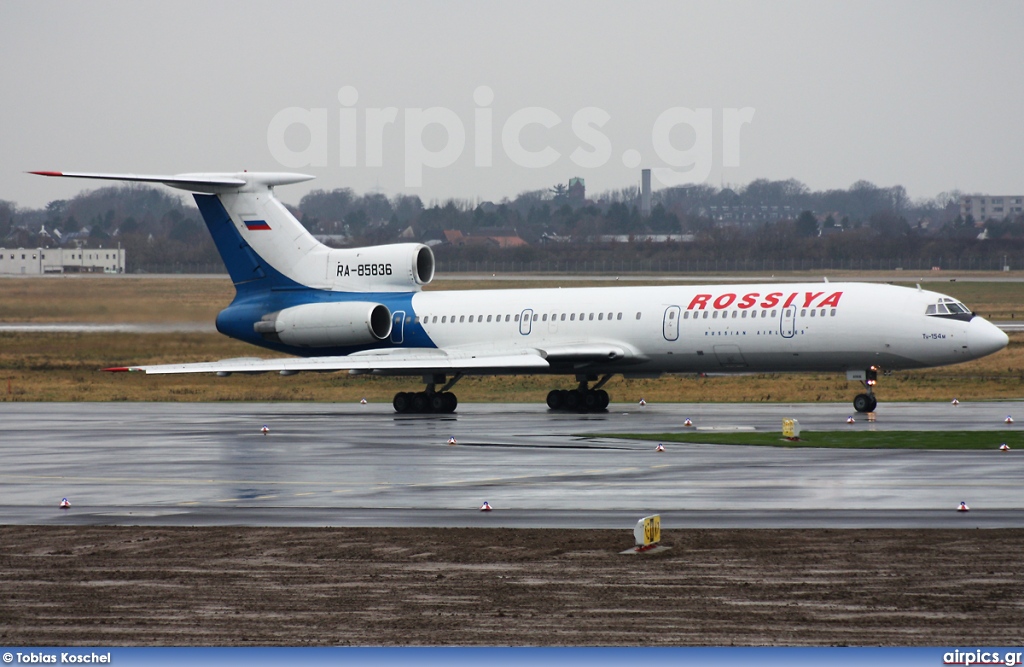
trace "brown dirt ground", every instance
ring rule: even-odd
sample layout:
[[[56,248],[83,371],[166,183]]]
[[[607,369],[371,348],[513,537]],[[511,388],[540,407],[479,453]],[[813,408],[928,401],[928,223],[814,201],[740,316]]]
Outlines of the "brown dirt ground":
[[[622,556],[632,539],[629,531],[488,529],[198,528],[0,526],[0,643],[7,645],[928,645],[1021,645],[1024,641],[1024,530],[666,530],[664,543],[673,548],[658,555]]]

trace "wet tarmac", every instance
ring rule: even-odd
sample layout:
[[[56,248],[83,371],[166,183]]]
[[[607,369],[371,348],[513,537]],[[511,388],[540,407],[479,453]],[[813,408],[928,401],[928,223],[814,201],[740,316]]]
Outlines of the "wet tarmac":
[[[3,403],[0,407],[0,517],[7,524],[355,526],[474,526],[607,528],[629,526],[646,513],[661,512],[666,527],[1024,527],[1024,446],[978,451],[860,450],[667,444],[665,452],[655,452],[655,443],[604,438],[603,433],[674,431],[689,417],[697,429],[751,429],[779,432],[782,418],[797,418],[805,430],[976,430],[985,439],[984,431],[1023,428],[1002,423],[1008,414],[1024,417],[1024,402],[959,403],[882,403],[875,423],[846,424],[848,404],[613,404],[607,414],[560,414],[527,404],[462,404],[455,415],[398,416],[386,404]],[[495,509],[487,514],[477,510],[485,500]],[[959,501],[967,501],[971,512],[956,512]],[[64,496],[72,503],[69,510],[57,509]]]

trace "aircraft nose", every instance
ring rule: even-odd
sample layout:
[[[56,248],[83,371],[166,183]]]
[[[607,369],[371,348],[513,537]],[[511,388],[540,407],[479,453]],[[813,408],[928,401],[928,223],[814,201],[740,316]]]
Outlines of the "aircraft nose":
[[[1007,346],[1009,340],[1007,334],[990,322],[981,317],[975,316],[969,321],[967,333],[967,343],[970,354],[974,357],[979,357],[991,354],[1000,350]]]

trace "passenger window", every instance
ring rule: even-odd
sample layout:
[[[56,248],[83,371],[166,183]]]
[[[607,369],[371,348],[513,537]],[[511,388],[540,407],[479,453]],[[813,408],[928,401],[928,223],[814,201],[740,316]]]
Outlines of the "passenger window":
[[[432,319],[432,323],[437,323],[438,319],[438,317],[437,316],[433,316]]]
[[[561,322],[562,321],[566,321],[566,314],[564,313],[562,313],[560,317]]]
[[[514,318],[515,323],[520,321],[520,315],[518,314],[516,314]]]
[[[811,317],[815,317],[816,313],[817,312],[813,309],[810,310],[810,315]]]
[[[603,313],[599,313],[598,315],[598,319],[599,321],[604,319],[604,315]]]
[[[474,316],[470,315],[469,318],[469,323],[472,323],[474,320]]]
[[[640,320],[641,318],[641,313],[637,311],[635,320]]]
[[[489,315],[487,317],[487,321],[489,324],[492,320],[492,317],[493,316]],[[500,319],[500,316],[499,317]]]
[[[547,313],[546,315],[545,313],[542,318],[542,321],[547,321],[548,317]]]
[[[707,319],[709,317],[709,313],[708,311],[704,311],[703,314],[703,319]]]
[[[675,313],[674,311],[670,311],[669,314],[669,318],[670,320],[674,320],[675,318]]]
[[[447,316],[442,316],[441,319],[441,323],[446,323]]]
[[[463,315],[464,316],[460,316],[459,321],[461,323],[465,322],[465,316]]]
[[[510,315],[505,315],[505,322],[509,322],[510,320]]]
[[[836,309],[831,309],[830,316],[833,316],[833,318],[836,314]]]
[[[742,318],[747,318],[747,311],[745,310],[743,311],[742,312]]]
[[[613,313],[608,313],[607,318],[609,321],[612,320],[613,316]]]
[[[621,321],[623,317],[623,313],[619,312],[616,319]]]
[[[800,314],[801,318],[802,317],[806,316],[806,309],[801,309]],[[787,315],[789,314],[787,310]]]
[[[576,317],[575,313],[571,313],[573,314],[570,314],[570,321],[575,321]]]
[[[689,319],[689,311],[684,311],[682,317],[682,319]]]
[[[537,321],[539,317],[539,315],[535,313],[533,316],[532,321]]]
[[[717,319],[718,315],[718,311],[713,311],[712,318],[713,319]]]
[[[739,311],[733,311],[732,313],[732,317],[733,319],[737,318],[738,314]]]
[[[594,313],[590,313],[589,316],[589,320],[592,321],[594,320]]]
[[[484,320],[483,315],[478,315],[477,321],[482,324]]]
[[[773,309],[771,312],[770,316],[773,318],[776,317],[777,313],[777,311]]]

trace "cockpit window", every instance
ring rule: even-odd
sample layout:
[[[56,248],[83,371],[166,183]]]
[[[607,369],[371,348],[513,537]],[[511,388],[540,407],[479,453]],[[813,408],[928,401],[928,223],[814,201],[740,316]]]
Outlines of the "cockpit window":
[[[926,315],[969,321],[973,315],[971,311],[963,304],[949,297],[941,297],[937,303],[928,305],[926,309]]]

